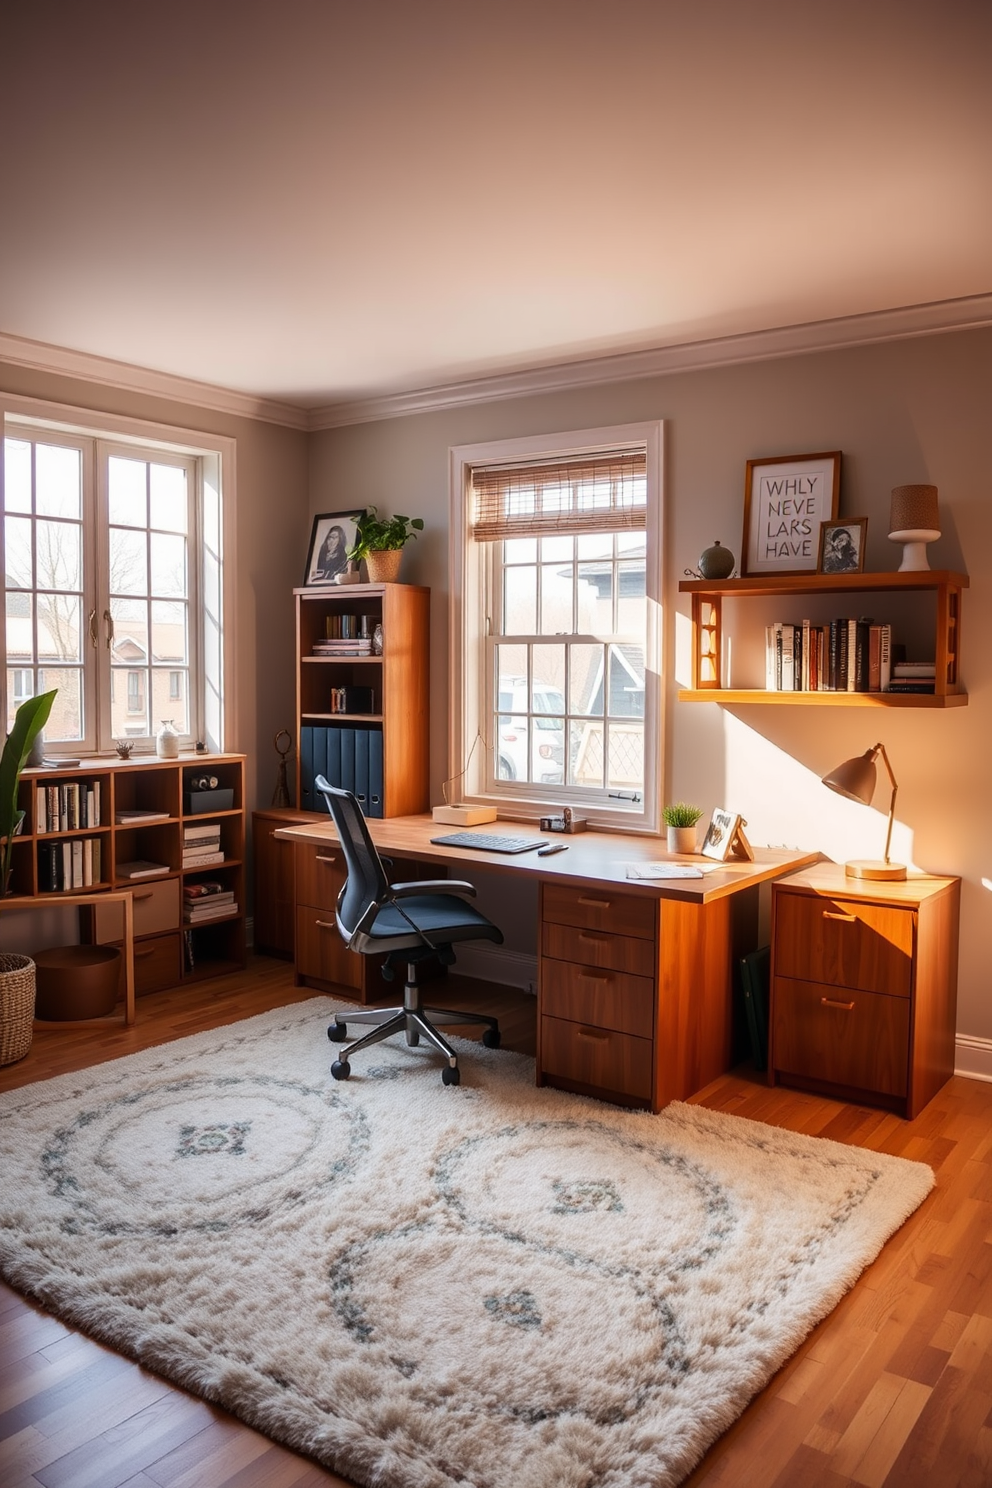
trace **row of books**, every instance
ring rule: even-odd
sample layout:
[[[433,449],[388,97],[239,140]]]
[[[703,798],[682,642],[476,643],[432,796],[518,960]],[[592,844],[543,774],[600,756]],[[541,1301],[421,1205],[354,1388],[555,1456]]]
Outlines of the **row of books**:
[[[100,838],[77,838],[70,840],[46,842],[38,844],[38,879],[40,892],[54,892],[91,887],[101,881],[102,846]]]
[[[219,881],[200,881],[183,886],[183,919],[185,925],[196,925],[237,913],[239,905],[235,902],[234,893]]]
[[[370,639],[375,622],[375,617],[365,614],[332,613],[325,617],[325,639],[330,640],[351,640]]]
[[[312,648],[312,654],[316,656],[347,658],[370,656],[374,653],[371,638],[363,638],[351,640],[316,641]]]
[[[47,785],[39,784],[36,788],[36,816],[38,834],[101,826],[101,784],[98,779],[91,782],[69,781]]]
[[[383,735],[381,729],[341,726],[304,725],[301,729],[300,750],[301,778],[301,808],[320,812],[325,809],[324,799],[315,792],[313,783],[316,776],[321,774],[331,784],[350,791],[356,796],[366,816],[376,818],[383,817]]]
[[[183,828],[182,859],[182,869],[191,869],[210,866],[224,861],[225,856],[221,846],[221,825],[219,821],[205,823],[185,824]]]
[[[766,627],[766,689],[770,691],[820,691],[933,693],[935,689],[935,664],[930,662],[908,662],[894,659],[891,624],[876,624],[869,618],[843,617],[818,626],[805,619],[800,622],[774,622]]]

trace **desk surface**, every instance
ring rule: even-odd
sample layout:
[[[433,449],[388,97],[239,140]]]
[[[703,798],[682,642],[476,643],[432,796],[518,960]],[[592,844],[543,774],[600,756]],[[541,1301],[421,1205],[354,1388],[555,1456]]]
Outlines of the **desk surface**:
[[[596,883],[620,887],[631,894],[705,904],[817,862],[819,853],[794,850],[754,848],[754,862],[735,861],[717,865],[705,857],[668,854],[661,837],[589,831],[572,835],[542,833],[534,826],[513,822],[488,823],[479,831],[567,843],[568,851],[541,858],[534,851],[511,855],[432,843],[430,839],[458,829],[436,823],[429,814],[369,821],[370,833],[380,853],[515,875],[528,875],[539,881],[581,886]],[[627,864],[678,863],[705,868],[702,879],[627,879]],[[332,822],[316,818],[314,822],[277,829],[274,835],[279,839],[320,845],[339,841]]]

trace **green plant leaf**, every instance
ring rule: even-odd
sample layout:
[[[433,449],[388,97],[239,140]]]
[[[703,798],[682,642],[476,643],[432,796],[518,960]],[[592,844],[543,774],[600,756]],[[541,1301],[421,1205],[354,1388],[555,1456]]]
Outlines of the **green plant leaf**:
[[[17,798],[20,776],[35,741],[47,720],[57,693],[57,689],[26,700],[17,710],[12,728],[5,741],[0,759],[0,838],[5,838],[0,892],[7,893],[13,839],[18,820],[23,814],[18,807]]]

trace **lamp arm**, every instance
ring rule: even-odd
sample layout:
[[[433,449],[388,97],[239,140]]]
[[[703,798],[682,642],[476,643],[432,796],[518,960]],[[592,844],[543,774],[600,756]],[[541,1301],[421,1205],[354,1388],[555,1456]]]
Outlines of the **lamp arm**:
[[[875,747],[875,752],[881,756],[890,780],[892,788],[888,818],[887,831],[884,854],[884,862],[889,865],[890,859],[890,848],[898,786],[892,770],[890,762],[883,744],[879,742]]]

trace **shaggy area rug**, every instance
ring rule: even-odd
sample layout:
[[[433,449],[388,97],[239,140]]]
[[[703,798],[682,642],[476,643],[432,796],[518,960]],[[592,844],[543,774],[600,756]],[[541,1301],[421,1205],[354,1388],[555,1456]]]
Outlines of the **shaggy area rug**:
[[[930,1168],[677,1103],[655,1117],[534,1087],[532,1060],[462,1044],[463,1085],[444,1088],[437,1059],[393,1042],[369,1051],[346,1084],[330,1080],[329,1000],[320,998],[0,1096],[0,1270],[57,1314],[360,1484],[402,1488],[666,1488],[679,1482],[933,1187]]]

